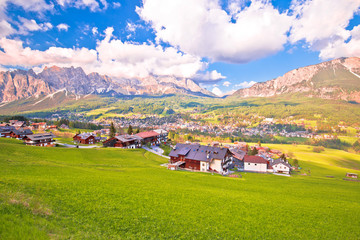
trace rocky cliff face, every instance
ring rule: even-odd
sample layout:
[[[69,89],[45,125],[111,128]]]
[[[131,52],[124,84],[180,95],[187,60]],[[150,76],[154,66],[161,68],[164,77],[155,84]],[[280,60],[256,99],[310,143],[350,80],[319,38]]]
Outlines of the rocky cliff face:
[[[206,95],[213,96],[212,93],[202,88],[190,79],[179,79],[172,77],[157,77],[153,76],[142,79],[111,79],[110,77],[101,75],[97,73],[91,73],[87,75],[82,68],[62,68],[54,66],[49,68],[45,68],[41,73],[35,74],[32,70],[26,71],[20,70],[4,72],[0,72],[0,102],[7,102],[33,96],[47,95],[63,89],[71,93],[78,95],[96,94],[109,96],[130,95],[155,95],[178,93],[183,93],[199,95]]]
[[[353,57],[351,58],[342,58],[322,63],[293,70],[280,77],[266,82],[254,84],[251,88],[237,90],[233,95],[244,98],[249,97],[269,97],[289,93],[303,93],[307,96],[312,97],[317,97],[329,99],[340,99],[350,101],[355,101],[359,102],[360,98],[360,58]]]
[[[34,96],[46,95],[52,93],[53,89],[49,85],[49,84],[44,81],[35,74],[32,70],[26,71],[21,70],[17,70],[12,72],[0,72],[0,102],[8,102]]]

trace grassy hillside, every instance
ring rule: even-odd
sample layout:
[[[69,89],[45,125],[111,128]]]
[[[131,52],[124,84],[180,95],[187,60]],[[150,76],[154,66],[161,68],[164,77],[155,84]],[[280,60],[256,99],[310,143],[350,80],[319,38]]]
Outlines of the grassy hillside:
[[[0,139],[0,223],[0,239],[162,239],[166,238],[197,239],[344,239],[356,239],[360,234],[360,183],[344,181],[340,178],[349,170],[332,164],[334,155],[341,158],[340,151],[330,152],[322,165],[310,159],[299,162],[311,168],[312,176],[296,176],[290,178],[272,175],[247,173],[237,179],[204,173],[197,173],[178,171],[170,171],[160,165],[167,160],[141,150],[97,149],[75,149],[27,147],[15,140]],[[323,166],[327,166],[326,174],[337,176],[334,178],[324,178]],[[348,155],[349,160],[358,164],[359,160],[352,157],[355,155]]]

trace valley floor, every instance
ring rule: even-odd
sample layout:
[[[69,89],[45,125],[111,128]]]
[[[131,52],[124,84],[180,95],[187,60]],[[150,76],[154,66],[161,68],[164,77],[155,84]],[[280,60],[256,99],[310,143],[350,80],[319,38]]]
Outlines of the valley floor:
[[[197,239],[357,239],[360,235],[360,183],[341,180],[346,172],[351,171],[358,173],[360,159],[355,155],[335,150],[328,150],[318,155],[311,154],[307,146],[299,146],[295,149],[290,145],[283,145],[284,150],[294,152],[301,166],[312,171],[310,176],[296,175],[289,178],[267,174],[243,173],[241,178],[232,178],[215,175],[182,171],[170,171],[160,165],[168,160],[141,149],[128,150],[103,148],[90,149],[29,147],[16,140],[0,138],[0,239]],[[325,177],[332,174],[333,178]]]

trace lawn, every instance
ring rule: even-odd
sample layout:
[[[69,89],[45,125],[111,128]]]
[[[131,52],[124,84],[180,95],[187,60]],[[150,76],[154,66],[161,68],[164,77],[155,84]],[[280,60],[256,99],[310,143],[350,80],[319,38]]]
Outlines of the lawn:
[[[297,151],[293,150],[301,165],[306,163],[312,170],[312,176],[281,177],[273,175],[244,173],[237,179],[202,173],[168,170],[160,165],[167,160],[142,149],[126,150],[105,148],[99,149],[75,149],[30,147],[11,139],[0,139],[0,239],[195,239],[357,239],[360,234],[360,182],[343,181],[339,176],[348,170],[338,166],[338,158],[351,158],[351,155],[337,153],[336,159],[332,159],[332,152],[328,153],[329,165],[326,164],[324,152],[320,161],[302,160],[300,145]],[[323,166],[336,178],[324,178],[316,171],[322,171]],[[291,145],[285,147],[290,149]]]

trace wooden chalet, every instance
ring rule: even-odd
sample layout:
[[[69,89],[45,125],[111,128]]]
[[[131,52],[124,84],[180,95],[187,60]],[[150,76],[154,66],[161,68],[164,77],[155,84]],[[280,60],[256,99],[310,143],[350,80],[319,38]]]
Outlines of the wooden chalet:
[[[38,134],[26,135],[23,139],[23,140],[26,145],[37,146],[44,146],[51,147],[55,145],[54,143],[55,141],[53,138],[56,136],[51,133],[41,133],[43,134]]]
[[[148,131],[146,132],[142,132],[135,134],[137,136],[142,138],[142,143],[145,144],[149,143],[153,145],[161,143],[160,142],[159,135],[160,134],[154,131]]]
[[[0,126],[0,137],[6,137],[10,138],[11,136],[11,131],[17,130],[14,128],[16,127],[10,126]]]
[[[38,123],[32,123],[30,126],[32,130],[45,130],[47,126],[46,122],[40,122]]]
[[[230,152],[228,148],[205,146],[197,144],[176,144],[176,145],[169,155],[170,159],[169,165],[178,167],[206,172],[215,172],[223,174],[228,172],[228,168],[231,164],[232,157]]]
[[[34,133],[29,129],[24,129],[20,128],[22,129],[15,129],[10,132],[10,137],[12,138],[16,138],[21,139],[26,136],[28,135],[32,135]]]
[[[88,133],[80,133],[82,134],[77,134],[73,137],[73,141],[77,143],[84,144],[96,144],[94,143],[98,142],[95,135]]]
[[[13,126],[17,129],[23,128],[26,127],[26,123],[23,121],[14,120],[10,120],[11,127],[12,126]]]
[[[107,140],[103,142],[103,145],[107,147],[111,147],[128,148],[140,148],[142,145],[142,138],[136,135],[129,135],[128,134],[124,135],[116,136]]]
[[[153,131],[158,133],[158,138],[159,142],[166,143],[168,139],[168,132],[165,130],[161,129],[157,129]]]

